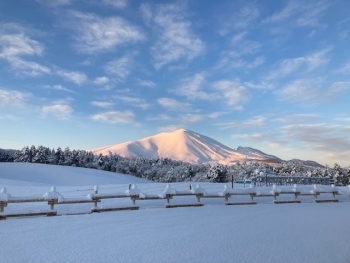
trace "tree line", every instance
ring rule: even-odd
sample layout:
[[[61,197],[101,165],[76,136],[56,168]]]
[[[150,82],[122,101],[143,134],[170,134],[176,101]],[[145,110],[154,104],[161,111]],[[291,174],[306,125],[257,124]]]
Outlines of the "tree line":
[[[32,147],[25,146],[20,150],[10,150],[0,149],[0,162],[22,162],[79,167],[95,169],[132,175],[149,180],[160,182],[181,182],[185,181],[212,182],[227,182],[232,180],[248,179],[258,175],[263,176],[294,176],[317,177],[331,177],[337,184],[348,185],[350,182],[350,168],[342,168],[339,164],[334,164],[333,169],[326,165],[325,167],[317,167],[307,166],[298,161],[277,163],[273,165],[261,162],[251,161],[246,161],[236,162],[232,165],[210,164],[193,164],[182,161],[172,160],[168,158],[158,158],[148,159],[143,157],[127,158],[116,154],[112,154],[105,156],[101,154],[95,156],[92,152],[83,150],[70,150],[69,146],[63,150],[59,147],[55,150],[44,146]]]

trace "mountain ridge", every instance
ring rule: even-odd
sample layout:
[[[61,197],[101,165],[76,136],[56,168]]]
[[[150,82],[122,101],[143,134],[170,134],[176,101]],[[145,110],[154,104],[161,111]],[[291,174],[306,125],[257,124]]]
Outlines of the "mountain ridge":
[[[112,153],[120,155],[124,157],[139,157],[154,158],[161,157],[185,161],[191,163],[214,163],[228,164],[240,161],[261,161],[269,163],[279,163],[283,161],[275,156],[264,153],[262,151],[249,147],[244,147],[240,146],[236,149],[232,149],[209,137],[186,129],[182,129],[169,133],[164,132],[135,141],[130,141],[119,144],[105,146],[90,150],[95,154],[108,155]]]

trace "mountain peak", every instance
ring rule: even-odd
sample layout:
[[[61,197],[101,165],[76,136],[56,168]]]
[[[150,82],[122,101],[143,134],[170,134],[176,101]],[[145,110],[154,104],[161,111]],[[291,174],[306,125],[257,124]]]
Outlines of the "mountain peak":
[[[124,157],[135,157],[156,158],[161,157],[193,163],[219,163],[228,164],[236,161],[249,160],[258,160],[274,159],[270,162],[279,162],[280,158],[265,154],[257,150],[247,147],[240,147],[236,150],[230,148],[211,138],[183,128],[169,133],[161,133],[135,141],[126,142],[121,144],[103,147],[91,150],[95,154],[99,154],[108,155],[112,153],[120,155]]]

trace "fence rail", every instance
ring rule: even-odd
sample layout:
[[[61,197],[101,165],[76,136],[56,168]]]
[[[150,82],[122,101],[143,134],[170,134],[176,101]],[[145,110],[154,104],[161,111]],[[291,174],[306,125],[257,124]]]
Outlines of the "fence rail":
[[[343,193],[333,186],[324,186],[314,185],[311,190],[299,189],[297,185],[290,189],[280,189],[274,184],[271,191],[263,193],[258,192],[255,188],[235,189],[229,188],[226,184],[221,192],[213,193],[208,193],[198,185],[195,187],[190,186],[190,190],[186,191],[177,191],[168,184],[163,192],[159,194],[147,194],[142,192],[134,185],[129,185],[129,189],[122,193],[99,193],[99,189],[96,185],[93,192],[82,198],[65,198],[57,192],[55,187],[52,187],[50,191],[41,196],[35,197],[13,197],[7,193],[6,188],[2,188],[0,192],[0,221],[10,217],[45,216],[58,216],[55,205],[63,205],[89,203],[93,203],[93,206],[88,213],[97,213],[110,211],[131,210],[137,210],[140,208],[136,204],[136,202],[147,200],[165,200],[165,208],[188,207],[199,207],[204,205],[200,199],[215,198],[222,198],[225,205],[257,205],[256,198],[267,198],[272,197],[272,202],[276,204],[301,203],[300,196],[313,196],[316,203],[335,202],[339,201],[335,196]],[[36,203],[39,202],[47,202],[49,209],[37,211],[22,212],[24,211],[6,213],[4,210],[9,204],[24,203]],[[104,199],[117,199],[119,198],[130,198],[132,204],[121,206],[99,207],[98,204]],[[196,201],[189,203],[174,203],[169,201],[178,196],[192,196],[196,197]],[[247,200],[234,200],[237,196],[247,196]],[[292,195],[293,199],[280,199],[281,196]],[[325,194],[331,195],[331,198],[323,199],[318,198]]]

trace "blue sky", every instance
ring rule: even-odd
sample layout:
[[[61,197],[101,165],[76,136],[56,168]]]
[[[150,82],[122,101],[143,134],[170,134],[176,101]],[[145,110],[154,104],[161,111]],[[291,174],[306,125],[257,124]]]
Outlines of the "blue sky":
[[[349,0],[331,1],[206,1],[202,0],[184,1],[77,0],[17,0],[0,2],[0,148],[21,148],[25,146],[69,147],[73,149],[88,149],[138,139],[161,132],[185,128],[211,137],[230,147],[249,146],[284,159],[311,159],[331,166],[336,162],[344,166],[350,165],[350,35]]]

